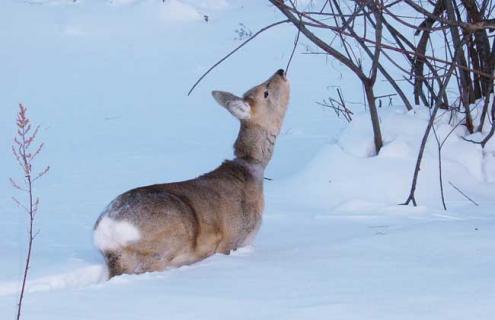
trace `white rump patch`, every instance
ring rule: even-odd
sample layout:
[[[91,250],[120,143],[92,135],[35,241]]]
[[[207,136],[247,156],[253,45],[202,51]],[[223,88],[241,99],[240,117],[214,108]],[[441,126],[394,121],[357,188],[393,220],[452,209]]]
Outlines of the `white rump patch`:
[[[98,248],[102,251],[109,251],[118,249],[138,240],[141,238],[140,232],[137,227],[127,221],[117,221],[107,217],[103,217],[100,221],[94,233],[94,242],[97,248]]]

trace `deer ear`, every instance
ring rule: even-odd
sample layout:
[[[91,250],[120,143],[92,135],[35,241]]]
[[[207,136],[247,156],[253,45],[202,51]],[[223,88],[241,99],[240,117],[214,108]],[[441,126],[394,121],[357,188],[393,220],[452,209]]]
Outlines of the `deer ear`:
[[[225,108],[233,115],[240,120],[245,120],[250,118],[251,114],[251,109],[250,105],[241,98],[231,93],[222,91],[212,91],[212,95],[219,104]]]

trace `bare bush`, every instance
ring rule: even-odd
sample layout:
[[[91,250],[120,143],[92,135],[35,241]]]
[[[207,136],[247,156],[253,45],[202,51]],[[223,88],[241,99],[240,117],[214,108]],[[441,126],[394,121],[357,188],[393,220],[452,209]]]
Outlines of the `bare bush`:
[[[18,301],[16,319],[20,319],[24,295],[31,262],[33,243],[37,233],[34,228],[35,219],[38,212],[39,204],[39,198],[34,196],[33,187],[34,183],[49,171],[49,166],[38,172],[33,172],[33,162],[41,152],[45,144],[42,143],[38,145],[35,144],[39,130],[39,126],[33,126],[27,115],[27,109],[20,103],[16,122],[17,128],[17,132],[11,149],[14,156],[22,170],[23,176],[22,183],[18,183],[14,178],[10,178],[11,185],[26,195],[27,199],[23,200],[13,197],[14,202],[28,214],[28,246],[25,260],[22,284]]]
[[[383,77],[395,93],[384,96],[398,96],[407,110],[413,109],[410,97],[417,106],[421,104],[430,109],[431,118],[422,138],[409,194],[405,204],[416,204],[415,191],[423,154],[438,108],[464,113],[462,123],[454,124],[466,126],[467,132],[482,131],[487,118],[491,124],[491,128],[481,141],[468,141],[485,146],[495,133],[495,99],[489,104],[494,91],[495,41],[487,35],[495,29],[495,19],[491,18],[495,10],[495,3],[491,0],[445,0],[431,1],[409,0],[325,0],[318,9],[314,1],[302,8],[293,0],[268,0],[287,18],[262,28],[206,71],[196,82],[188,93],[189,95],[205,76],[226,59],[262,32],[287,22],[292,24],[298,31],[293,51],[289,60],[289,64],[301,33],[320,51],[306,53],[327,55],[335,59],[356,75],[364,89],[372,126],[376,154],[380,152],[383,142],[376,100],[382,101],[375,94],[374,88],[378,77]],[[318,104],[335,110],[338,115],[343,114],[346,120],[351,121],[350,113],[339,92],[339,99],[331,98]],[[483,99],[478,126],[472,115],[471,104],[478,99]],[[451,105],[448,100],[460,101],[461,109]],[[400,81],[409,85],[410,94],[406,94],[404,85],[398,85]],[[438,141],[438,153],[442,151],[443,141]],[[420,38],[416,41],[409,39],[412,34]],[[442,193],[442,202],[445,208],[445,200]],[[440,172],[440,184],[443,189]]]
[[[413,0],[395,1],[373,0],[357,0],[351,1],[325,0],[319,9],[314,4],[301,8],[295,1],[269,0],[273,5],[308,39],[322,51],[313,54],[326,54],[340,62],[357,76],[364,88],[373,129],[375,147],[377,154],[383,145],[374,91],[374,85],[379,74],[387,81],[408,110],[413,109],[408,96],[413,96],[415,105],[422,104],[430,109],[431,117],[422,139],[409,194],[405,204],[416,204],[415,191],[425,146],[432,128],[438,141],[439,177],[442,193],[442,203],[445,208],[441,169],[441,152],[444,141],[439,141],[433,125],[438,109],[449,109],[449,95],[461,102],[464,126],[468,132],[482,131],[486,118],[491,117],[492,128],[482,141],[476,142],[484,146],[494,133],[495,103],[490,108],[489,100],[493,90],[493,76],[495,65],[495,42],[486,33],[495,29],[495,19],[490,18],[495,9],[494,1],[456,0],[422,1]],[[478,126],[473,118],[470,106],[478,99],[484,99]],[[410,85],[411,95],[406,95],[392,75],[397,78],[397,74]],[[325,105],[339,111],[343,103],[339,102]],[[420,37],[418,41],[409,40],[406,34],[414,34]],[[357,53],[355,48],[360,48],[364,54]],[[457,95],[452,94],[453,88],[457,88]],[[406,11],[414,14],[404,15]],[[364,72],[366,66],[370,72]],[[438,53],[443,51],[443,57]]]

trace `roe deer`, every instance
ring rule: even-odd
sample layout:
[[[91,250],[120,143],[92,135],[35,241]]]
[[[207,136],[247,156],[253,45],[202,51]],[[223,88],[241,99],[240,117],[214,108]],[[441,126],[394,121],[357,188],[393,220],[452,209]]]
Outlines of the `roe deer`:
[[[125,192],[112,201],[100,216],[95,225],[94,238],[95,244],[104,256],[110,277],[125,273],[139,273],[164,270],[169,267],[176,267],[196,262],[216,253],[227,254],[231,251],[248,244],[253,238],[260,227],[264,202],[263,192],[264,170],[272,156],[275,140],[279,133],[288,104],[290,88],[283,69],[280,69],[266,81],[246,92],[242,98],[227,92],[213,91],[212,95],[219,104],[225,108],[240,121],[240,130],[234,146],[236,159],[225,161],[216,169],[195,179],[179,182],[153,185],[138,188]]]

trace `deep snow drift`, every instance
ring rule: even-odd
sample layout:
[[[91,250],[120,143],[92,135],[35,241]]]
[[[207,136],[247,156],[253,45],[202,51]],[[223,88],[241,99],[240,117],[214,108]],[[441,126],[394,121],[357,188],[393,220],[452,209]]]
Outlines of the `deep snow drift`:
[[[341,86],[345,95],[358,99],[359,85],[334,62],[310,55],[296,54],[290,70],[292,96],[289,111],[272,160],[265,175],[273,180],[266,182],[266,207],[263,225],[253,246],[244,248],[228,256],[217,255],[195,265],[159,273],[117,277],[107,282],[102,259],[92,243],[92,227],[100,212],[118,194],[135,186],[191,178],[214,168],[230,156],[239,124],[212,100],[210,90],[217,89],[242,93],[287,63],[295,33],[289,25],[265,33],[219,67],[201,83],[189,98],[185,93],[202,72],[240,42],[235,31],[242,22],[251,32],[282,17],[263,1],[184,1],[120,0],[116,1],[8,0],[0,3],[0,61],[3,66],[0,78],[0,168],[0,237],[0,319],[13,319],[25,252],[25,216],[10,199],[16,192],[8,185],[9,176],[18,177],[20,172],[9,150],[14,133],[17,102],[24,102],[32,119],[43,127],[39,136],[47,145],[38,165],[51,164],[51,172],[35,186],[41,199],[33,261],[25,307],[25,319],[323,319],[492,319],[495,314],[494,250],[495,246],[495,142],[484,150],[461,139],[467,134],[462,126],[457,127],[444,146],[443,163],[447,211],[442,211],[439,195],[436,142],[431,136],[422,167],[417,194],[420,207],[398,206],[406,199],[418,147],[429,114],[421,108],[407,114],[400,105],[380,109],[385,146],[379,156],[373,156],[371,128],[363,106],[354,105],[355,117],[348,127],[329,110],[314,104],[334,92],[334,86]],[[453,129],[444,113],[435,124],[439,136],[444,137]],[[465,192],[480,205],[475,206],[451,186],[450,182]]]

